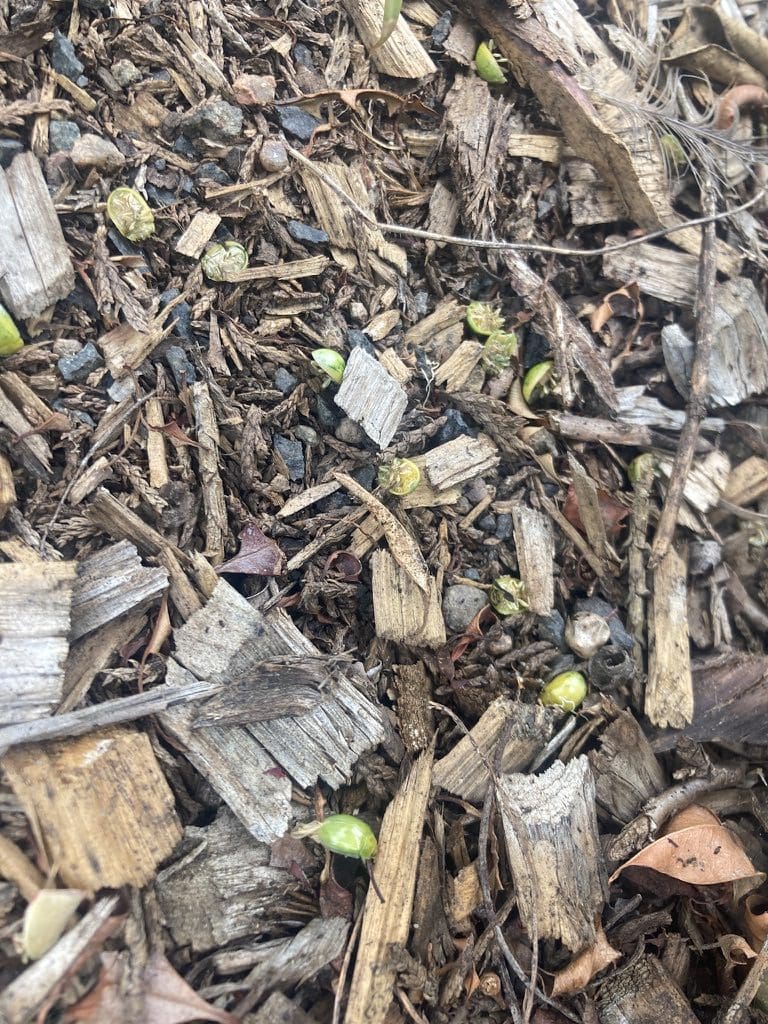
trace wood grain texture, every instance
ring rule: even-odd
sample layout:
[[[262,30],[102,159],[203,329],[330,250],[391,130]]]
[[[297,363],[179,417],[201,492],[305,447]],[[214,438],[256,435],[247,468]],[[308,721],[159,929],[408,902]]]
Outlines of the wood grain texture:
[[[649,660],[644,709],[652,723],[661,727],[682,728],[692,721],[694,706],[688,627],[687,588],[687,555],[680,554],[675,548],[671,548],[654,570],[651,605],[648,618],[649,626]]]
[[[7,753],[1,761],[10,783],[30,819],[39,823],[49,857],[67,886],[94,891],[126,885],[144,886],[154,875],[157,865],[169,856],[182,834],[175,812],[173,795],[158,765],[148,737],[130,728],[112,728],[76,739],[27,746]]]
[[[550,519],[542,512],[519,505],[512,510],[515,544],[519,566],[520,578],[525,587],[526,599],[532,612],[545,616],[554,608],[554,570],[555,548],[553,532]]]
[[[422,592],[387,550],[376,550],[371,557],[372,589],[376,634],[380,638],[417,646],[423,646],[435,649],[446,642],[446,631],[435,580],[430,576],[428,592]]]
[[[58,218],[37,158],[31,153],[23,153],[15,158],[7,170],[0,169],[0,298],[13,316],[22,320],[38,315],[68,295],[74,286],[74,270]]]
[[[396,381],[379,362],[358,346],[352,352],[348,360],[342,382],[333,401],[353,420],[359,424],[370,438],[382,449],[388,447],[397,430],[408,403],[407,394],[401,384]]]

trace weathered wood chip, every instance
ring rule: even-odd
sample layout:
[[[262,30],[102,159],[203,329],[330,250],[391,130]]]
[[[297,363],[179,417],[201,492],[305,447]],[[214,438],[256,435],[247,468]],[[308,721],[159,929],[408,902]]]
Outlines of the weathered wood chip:
[[[648,618],[649,626],[649,661],[644,710],[653,724],[663,727],[682,728],[692,720],[694,707],[688,627],[687,584],[687,558],[672,547],[660,561],[654,570],[651,605]]]
[[[357,347],[352,352],[348,360],[342,381],[334,401],[348,416],[362,427],[370,438],[382,449],[389,445],[397,430],[408,403],[407,394],[401,385],[386,371],[385,367],[361,348]]]
[[[213,211],[202,210],[197,212],[188,226],[176,243],[175,251],[190,258],[197,259],[201,256],[207,244],[221,221],[221,217]]]
[[[516,506],[512,512],[513,518],[515,543],[519,566],[520,578],[525,587],[526,599],[531,611],[543,615],[548,614],[554,606],[554,563],[555,553],[554,538],[550,520],[544,513],[522,506]]]
[[[485,435],[481,435],[476,438],[461,435],[454,439],[436,447],[414,460],[424,471],[431,485],[439,490],[456,487],[466,482],[483,476],[497,467],[500,460],[498,449],[491,439]]]
[[[422,592],[387,550],[376,550],[371,557],[372,583],[372,593],[376,630],[376,635],[381,638],[412,645],[437,648],[446,642],[446,632],[435,580],[431,576],[427,593]]]

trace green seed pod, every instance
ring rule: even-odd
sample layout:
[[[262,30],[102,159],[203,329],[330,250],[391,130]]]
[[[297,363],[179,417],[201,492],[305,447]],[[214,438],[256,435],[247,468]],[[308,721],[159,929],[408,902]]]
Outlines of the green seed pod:
[[[544,361],[535,365],[527,371],[522,384],[522,391],[525,402],[529,404],[536,398],[543,396],[552,392],[553,361]]]
[[[489,600],[494,610],[503,616],[507,616],[520,613],[528,609],[528,605],[524,586],[520,579],[510,576],[502,576],[495,580],[489,592]]]
[[[678,171],[684,169],[689,162],[684,148],[678,138],[673,133],[666,133],[661,135],[659,140],[665,157],[669,164]]]
[[[488,336],[501,329],[505,323],[499,310],[488,303],[480,302],[471,302],[467,308],[466,319],[467,324],[473,332],[481,336]]]
[[[629,465],[627,471],[627,475],[629,480],[633,485],[639,482],[645,477],[652,477],[656,471],[656,461],[652,455],[645,453],[636,457]]]
[[[12,318],[5,308],[0,303],[0,357],[11,355],[23,347],[23,341],[16,325]]]
[[[587,684],[585,678],[581,673],[573,671],[566,671],[556,676],[544,686],[539,695],[539,699],[542,705],[556,707],[564,711],[573,711],[581,704],[587,693]]]
[[[506,83],[507,79],[499,63],[488,44],[482,41],[479,45],[475,55],[475,66],[477,73],[482,79],[490,84],[502,84]]]
[[[515,332],[494,331],[488,338],[483,346],[482,363],[487,372],[492,375],[496,375],[508,367],[518,350],[518,341]]]
[[[320,822],[314,822],[300,826],[294,830],[294,835],[301,837],[309,836],[330,851],[339,854],[364,860],[371,860],[377,852],[377,840],[369,825],[355,816],[346,814],[335,814]]]
[[[107,212],[110,219],[121,234],[130,241],[137,242],[145,240],[155,232],[155,225],[153,213],[145,200],[137,190],[129,187],[120,187],[113,190],[107,198]]]
[[[202,268],[206,277],[212,281],[219,282],[228,280],[230,275],[246,268],[248,264],[248,256],[246,251],[240,243],[230,240],[223,243],[217,243],[213,245],[206,251],[201,260]]]
[[[346,363],[344,357],[335,350],[327,348],[322,348],[312,351],[311,356],[315,363],[337,384],[341,384],[346,367]]]
[[[411,493],[418,487],[421,477],[420,469],[413,461],[405,458],[395,458],[389,463],[381,466],[378,471],[378,483],[391,494],[398,497],[403,497]]]

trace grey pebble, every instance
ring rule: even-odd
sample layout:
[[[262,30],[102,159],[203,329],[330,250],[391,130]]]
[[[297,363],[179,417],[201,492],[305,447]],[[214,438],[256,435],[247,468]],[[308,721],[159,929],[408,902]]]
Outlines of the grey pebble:
[[[477,520],[477,524],[478,528],[487,533],[495,533],[497,525],[496,517],[492,514],[489,513],[484,515]]]
[[[51,63],[56,71],[74,82],[81,76],[85,68],[82,62],[77,58],[74,46],[70,39],[55,27],[53,38],[50,45],[50,55]]]
[[[165,353],[165,359],[172,372],[177,388],[181,389],[190,383],[196,381],[197,377],[194,367],[183,348],[179,346],[170,346]]]
[[[276,115],[282,129],[287,133],[294,136],[304,143],[309,142],[315,129],[319,126],[320,122],[306,111],[297,106],[281,106],[276,108]]]
[[[274,446],[277,451],[287,466],[289,478],[293,481],[302,480],[305,472],[305,463],[303,447],[300,441],[294,440],[277,434],[274,438]]]
[[[297,242],[309,244],[323,244],[329,242],[329,235],[324,231],[296,220],[288,220],[286,225],[289,234]]]
[[[376,358],[377,354],[375,347],[368,336],[362,331],[358,329],[351,329],[347,331],[346,340],[350,350],[360,347],[370,355]]]
[[[215,100],[201,105],[187,114],[182,121],[182,129],[185,135],[190,138],[196,138],[201,137],[211,142],[226,143],[234,141],[241,135],[243,126],[243,114],[240,108],[223,100]]]
[[[634,646],[634,639],[627,631],[614,606],[598,597],[591,597],[577,600],[574,607],[577,612],[590,612],[604,618],[609,625],[611,643],[632,650]]]
[[[465,584],[457,584],[447,588],[444,595],[442,610],[446,628],[452,632],[462,632],[470,623],[482,608],[489,603],[485,591]]]
[[[335,429],[335,435],[339,441],[352,445],[360,445],[365,441],[366,437],[365,430],[348,417],[344,417]]]
[[[435,439],[438,444],[444,444],[462,435],[471,435],[472,431],[461,412],[455,409],[450,408],[445,411],[446,421],[436,435]]]
[[[286,396],[294,390],[298,383],[298,379],[283,367],[278,367],[275,373],[273,382],[276,389]]]
[[[294,428],[294,432],[297,438],[305,444],[311,447],[317,445],[320,439],[316,430],[307,425],[300,424]]]
[[[268,139],[263,143],[259,152],[259,161],[262,168],[269,173],[277,173],[287,168],[288,164],[288,156],[285,146],[280,141]]]
[[[104,365],[104,360],[99,352],[92,343],[88,341],[80,351],[74,354],[61,357],[56,364],[63,379],[67,382],[84,382],[89,375]]]
[[[52,153],[70,151],[76,142],[81,136],[81,132],[79,127],[76,122],[68,120],[51,120],[49,127],[49,139],[50,149]]]
[[[121,59],[111,66],[111,72],[120,87],[126,88],[133,84],[141,79],[142,73],[136,65],[131,61],[127,59]]]
[[[513,522],[511,514],[504,513],[497,515],[497,521],[495,535],[498,539],[503,540],[509,539],[512,535],[513,531]]]
[[[217,164],[212,161],[205,161],[199,165],[194,174],[195,179],[212,181],[218,184],[225,186],[232,184],[232,179],[230,175]]]
[[[109,173],[118,171],[124,166],[126,159],[113,143],[95,134],[87,133],[78,138],[74,143],[70,151],[73,163],[79,168],[94,168]]]

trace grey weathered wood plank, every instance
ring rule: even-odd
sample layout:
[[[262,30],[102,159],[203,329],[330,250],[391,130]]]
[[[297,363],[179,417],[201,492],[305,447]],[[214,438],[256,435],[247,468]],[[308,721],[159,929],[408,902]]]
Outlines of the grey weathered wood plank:
[[[163,568],[150,568],[142,565],[136,547],[128,541],[122,541],[94,554],[80,563],[77,579],[73,587],[70,641],[75,640],[130,610],[145,607],[161,595],[168,587],[168,572]]]
[[[334,401],[349,417],[361,426],[372,440],[382,449],[387,447],[397,431],[408,401],[406,392],[379,362],[359,347],[353,350],[348,360],[341,385]]]
[[[58,218],[37,158],[31,153],[22,153],[14,159],[7,171],[0,169],[0,298],[14,316],[22,320],[37,315],[69,294],[74,285],[74,269]]]

